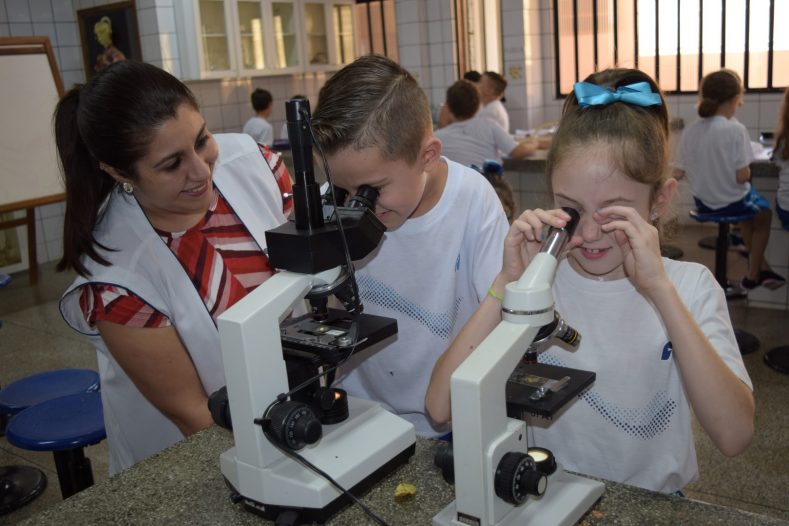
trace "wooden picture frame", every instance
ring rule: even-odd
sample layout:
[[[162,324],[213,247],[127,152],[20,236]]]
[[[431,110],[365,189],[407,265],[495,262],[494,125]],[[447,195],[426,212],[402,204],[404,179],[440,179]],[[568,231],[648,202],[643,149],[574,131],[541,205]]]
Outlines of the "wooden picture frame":
[[[84,66],[87,79],[111,63],[126,59],[137,60],[142,60],[139,32],[137,21],[135,1],[124,1],[76,11],[77,15]]]

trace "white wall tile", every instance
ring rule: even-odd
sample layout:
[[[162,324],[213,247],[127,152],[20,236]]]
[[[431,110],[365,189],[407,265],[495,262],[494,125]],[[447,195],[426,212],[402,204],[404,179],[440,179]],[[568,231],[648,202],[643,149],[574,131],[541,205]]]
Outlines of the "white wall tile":
[[[71,46],[67,47],[59,47],[59,58],[60,56],[59,64],[61,69],[68,70],[78,70],[83,67],[83,60],[81,48],[76,46]]]
[[[14,37],[29,36],[33,35],[32,23],[9,23],[10,36]]]
[[[79,43],[77,24],[74,22],[55,22],[55,28],[57,32],[58,40],[58,45],[63,46],[81,46],[80,41]]]
[[[50,0],[30,0],[29,5],[32,22],[50,22],[54,21],[52,6]]]
[[[155,60],[161,60],[164,58],[162,52],[160,41],[160,36],[156,34],[151,34],[149,35],[144,35],[140,37],[140,41],[142,56],[144,61]]]
[[[58,46],[58,39],[54,23],[50,22],[33,22],[33,34],[37,36],[44,36],[48,37],[53,48]]]
[[[176,29],[174,11],[172,7],[158,7],[155,11],[158,24],[158,33],[175,33]]]
[[[18,23],[31,22],[32,20],[30,9],[30,5],[28,0],[6,0],[6,12],[9,23]]]
[[[419,23],[412,23],[398,24],[397,28],[398,34],[399,46],[402,50],[402,47],[418,43],[420,39]]]
[[[137,9],[137,17],[140,36],[150,35],[154,35],[159,33],[157,21],[157,12],[155,8],[149,8],[145,9]]]
[[[400,0],[395,3],[397,23],[399,24],[404,23],[415,22],[419,20],[419,0]]]
[[[76,19],[75,12],[71,0],[51,0],[51,4],[52,8],[54,21],[59,22],[75,21]]]

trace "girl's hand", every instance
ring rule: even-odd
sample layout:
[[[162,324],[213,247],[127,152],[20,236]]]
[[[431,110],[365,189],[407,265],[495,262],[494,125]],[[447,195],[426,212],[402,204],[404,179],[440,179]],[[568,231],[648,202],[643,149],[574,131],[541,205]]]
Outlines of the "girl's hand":
[[[608,233],[612,232],[622,252],[625,273],[631,280],[636,288],[647,295],[668,283],[668,278],[661,258],[658,232],[656,228],[645,220],[634,208],[623,206],[611,206],[599,210],[594,213],[594,219],[600,223],[602,231]]]
[[[525,211],[513,222],[504,242],[504,258],[501,276],[506,283],[519,279],[532,259],[541,250],[543,231],[546,225],[561,228],[565,226],[570,219],[569,215],[561,209],[547,210],[536,209]],[[572,243],[568,243],[567,249],[572,248]]]

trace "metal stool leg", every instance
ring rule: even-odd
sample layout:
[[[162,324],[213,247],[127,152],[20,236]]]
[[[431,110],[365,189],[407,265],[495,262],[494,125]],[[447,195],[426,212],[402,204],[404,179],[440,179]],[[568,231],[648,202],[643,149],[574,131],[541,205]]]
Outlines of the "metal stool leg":
[[[736,299],[746,297],[747,293],[730,285],[727,276],[727,267],[729,224],[724,222],[720,222],[716,241],[715,258],[715,275],[716,279],[725,292],[727,299]],[[757,351],[760,345],[759,340],[753,335],[745,331],[735,328],[734,331],[740,351],[742,355],[748,354]]]
[[[93,485],[94,483],[90,459],[84,456],[84,448],[77,448],[68,450],[59,450],[53,452],[60,485],[62,497],[65,499],[76,493]]]
[[[728,242],[729,230],[729,224],[721,221],[718,225],[718,234],[716,238],[714,271],[716,279],[725,292],[727,299],[738,299],[747,297],[747,292],[731,285],[728,280],[727,273]]]

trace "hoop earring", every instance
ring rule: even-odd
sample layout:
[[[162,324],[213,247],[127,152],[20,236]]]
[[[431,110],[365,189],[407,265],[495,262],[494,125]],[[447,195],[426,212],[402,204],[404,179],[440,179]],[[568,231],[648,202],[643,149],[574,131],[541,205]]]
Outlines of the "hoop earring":
[[[134,190],[134,188],[131,183],[127,182],[123,182],[121,185],[123,191],[128,194],[132,194]]]

